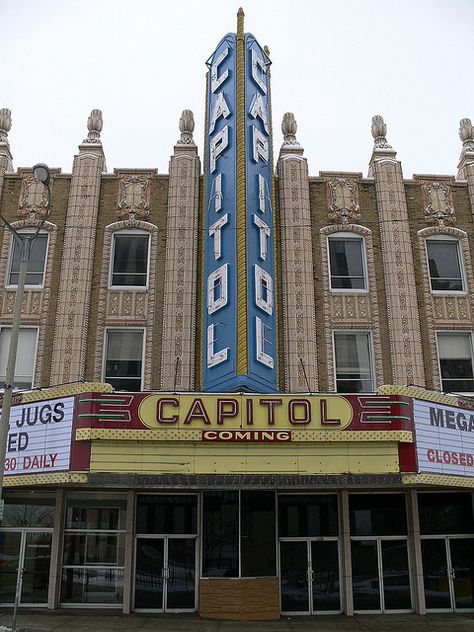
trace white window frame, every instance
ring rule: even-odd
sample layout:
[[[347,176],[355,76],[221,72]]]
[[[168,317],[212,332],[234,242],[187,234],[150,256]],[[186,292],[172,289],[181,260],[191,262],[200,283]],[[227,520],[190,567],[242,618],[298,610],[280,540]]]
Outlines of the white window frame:
[[[102,359],[102,369],[101,376],[102,382],[106,382],[106,369],[107,353],[108,331],[125,331],[129,332],[134,331],[139,331],[143,332],[142,344],[141,365],[140,390],[143,390],[144,386],[145,351],[146,343],[146,327],[135,327],[113,326],[105,327]]]
[[[142,229],[125,228],[114,231],[111,236],[111,241],[108,280],[108,289],[121,290],[125,291],[132,290],[140,292],[147,291],[149,287],[150,267],[151,237],[150,232]],[[143,235],[147,237],[148,241],[146,270],[145,285],[113,285],[113,267],[115,256],[116,235],[123,236]]]
[[[371,393],[376,393],[376,382],[373,337],[371,330],[349,329],[334,329],[332,333],[333,361],[334,391],[337,393],[345,394],[337,390],[337,368],[336,359],[335,338],[336,334],[366,334],[368,335],[370,371],[372,386],[372,390],[366,392]],[[358,393],[347,393],[356,395]],[[365,390],[360,392],[364,394]]]
[[[50,232],[41,229],[38,235],[46,235],[46,245],[41,284],[25,284],[25,289],[38,290],[44,289],[50,242]],[[11,275],[11,268],[13,260],[13,253],[15,241],[14,237],[12,235],[10,242],[8,261],[8,263],[5,280],[5,289],[16,289],[19,285],[8,283]],[[29,228],[18,231],[20,235],[34,234],[37,230],[33,228]]]
[[[364,236],[356,232],[339,232],[327,234],[327,259],[329,275],[329,280],[328,278],[330,293],[336,293],[366,294],[369,292],[368,269],[367,262],[366,241]],[[357,241],[361,242],[361,250],[364,281],[364,288],[360,289],[356,288],[332,288],[332,274],[330,256],[330,240],[334,239],[338,240]]]
[[[453,295],[458,296],[467,294],[467,286],[463,253],[462,244],[459,238],[444,234],[434,234],[425,238],[425,253],[429,288],[431,293],[435,295]],[[432,288],[432,280],[430,272],[428,246],[429,241],[433,242],[440,241],[456,242],[457,246],[457,252],[461,278],[462,290],[436,290]]]
[[[443,381],[441,365],[441,359],[439,349],[439,334],[443,335],[444,334],[464,334],[468,336],[470,348],[471,356],[471,363],[473,371],[473,377],[474,375],[474,351],[473,332],[470,330],[459,330],[452,329],[448,330],[435,330],[435,340],[437,357],[438,371],[439,375],[440,387],[443,392],[450,393],[459,393],[465,396],[469,395],[474,396],[474,392],[466,391],[444,391],[443,386]]]
[[[13,391],[26,390],[31,390],[35,388],[36,367],[37,359],[38,346],[39,332],[39,327],[34,325],[21,325],[20,328],[20,334],[22,330],[31,329],[36,331],[36,339],[34,353],[33,358],[32,377],[32,381],[30,389],[20,389],[14,388]],[[9,325],[0,325],[0,335],[2,330],[11,330],[13,326]],[[0,392],[3,392],[3,388],[0,388]],[[16,369],[16,361],[15,363],[15,371]],[[14,376],[16,378],[16,371]]]

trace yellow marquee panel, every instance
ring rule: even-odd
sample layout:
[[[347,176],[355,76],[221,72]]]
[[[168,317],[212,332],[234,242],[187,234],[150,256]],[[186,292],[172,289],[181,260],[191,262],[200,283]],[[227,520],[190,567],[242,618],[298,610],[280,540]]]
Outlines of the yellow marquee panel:
[[[370,473],[399,473],[398,449],[396,444],[379,442],[370,444],[346,443],[257,445],[253,444],[230,444],[222,445],[197,443],[188,445],[182,444],[167,445],[147,443],[112,442],[100,441],[92,444],[91,455],[91,472],[154,474],[170,473],[175,474],[294,474],[306,475],[317,474]]]

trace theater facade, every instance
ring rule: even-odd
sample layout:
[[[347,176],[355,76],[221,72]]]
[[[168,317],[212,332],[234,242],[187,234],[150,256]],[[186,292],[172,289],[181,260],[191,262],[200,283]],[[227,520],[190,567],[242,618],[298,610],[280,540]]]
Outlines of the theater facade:
[[[298,614],[474,611],[474,374],[473,370],[474,280],[470,248],[474,235],[474,130],[469,119],[460,121],[461,154],[456,176],[416,175],[406,180],[381,116],[372,117],[373,148],[367,173],[323,172],[310,177],[294,114],[286,113],[282,122],[283,142],[274,165],[269,50],[244,30],[244,13],[239,9],[236,33],[225,34],[206,63],[206,128],[201,161],[194,137],[194,113],[184,110],[179,121],[180,134],[166,174],[138,167],[107,170],[101,137],[103,113],[93,109],[70,175],[52,168],[52,205],[48,213],[46,193],[27,168],[14,170],[8,135],[12,123],[10,110],[0,110],[0,212],[16,229],[30,233],[41,225],[28,271],[5,466],[5,511],[0,526],[0,605],[12,606],[18,588],[21,606],[48,608],[109,608],[111,612],[197,612],[202,618],[263,620]],[[0,379],[4,380],[19,267],[19,253],[8,232],[0,226]]]

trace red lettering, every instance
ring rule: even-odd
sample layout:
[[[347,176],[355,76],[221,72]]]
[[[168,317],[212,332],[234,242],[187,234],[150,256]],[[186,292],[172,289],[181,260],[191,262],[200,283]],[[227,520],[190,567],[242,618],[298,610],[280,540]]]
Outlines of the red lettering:
[[[330,419],[327,415],[327,400],[321,398],[320,403],[321,425],[324,426],[331,425],[329,426],[341,425],[341,419],[339,418]]]
[[[267,421],[268,425],[275,425],[275,414],[274,410],[276,406],[282,406],[282,399],[260,399],[259,402],[262,405],[268,407],[268,417]]]
[[[157,401],[157,410],[156,419],[158,423],[163,424],[172,424],[177,422],[179,418],[178,414],[170,417],[164,417],[164,406],[169,405],[175,408],[179,406],[179,401],[175,398],[162,398]]]
[[[435,450],[431,449],[428,449],[427,452],[427,458],[429,462],[435,462]]]
[[[233,399],[217,399],[217,424],[222,425],[225,419],[235,418],[238,413],[238,404],[237,400]],[[225,406],[230,403],[230,410],[225,410]]]
[[[296,425],[305,425],[311,423],[311,409],[310,402],[305,399],[295,399],[290,401],[288,406],[289,408],[289,420],[291,424]],[[296,411],[297,407],[301,407],[303,410],[303,418],[296,418]]]
[[[193,421],[198,420],[203,422],[204,424],[209,425],[211,424],[206,410],[201,399],[195,398],[185,419],[184,424],[189,424]]]

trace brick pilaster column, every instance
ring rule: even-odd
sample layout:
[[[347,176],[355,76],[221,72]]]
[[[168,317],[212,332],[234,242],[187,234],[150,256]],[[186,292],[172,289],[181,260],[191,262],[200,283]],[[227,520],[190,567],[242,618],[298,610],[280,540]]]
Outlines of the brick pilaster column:
[[[307,160],[303,157],[303,148],[296,143],[291,144],[283,143],[277,166],[279,180],[281,255],[283,314],[283,321],[285,388],[287,392],[308,391],[304,372],[305,370],[310,392],[318,392],[318,373],[316,335],[314,284],[309,188]]]
[[[3,190],[4,176],[6,172],[13,172],[12,154],[11,153],[8,138],[8,133],[11,128],[11,111],[5,108],[0,110],[0,201],[1,199]]]
[[[401,163],[395,159],[397,153],[385,142],[375,145],[370,165],[369,175],[373,175],[375,180],[377,204],[379,220],[387,306],[393,381],[396,384],[408,384],[425,385],[425,378],[421,339],[421,333],[419,313],[407,208]]]
[[[163,323],[161,388],[165,390],[187,391],[194,389],[196,362],[195,352],[196,344],[196,335],[197,249],[199,186],[200,163],[196,145],[185,136],[188,142],[181,142],[176,145],[170,161],[169,192],[167,226]]]
[[[101,175],[105,167],[105,159],[100,139],[94,125],[90,123],[92,115],[89,120],[89,138],[79,146],[79,153],[74,159],[71,186],[67,211],[63,251],[60,274],[59,289],[52,356],[51,385],[83,380],[85,376],[85,362],[92,278]],[[100,114],[100,132],[102,126]]]
[[[466,118],[465,119],[461,119],[459,133],[463,146],[458,166],[458,173],[456,179],[459,181],[467,181],[468,187],[468,192],[470,201],[471,211],[474,217],[474,128],[470,120]]]

